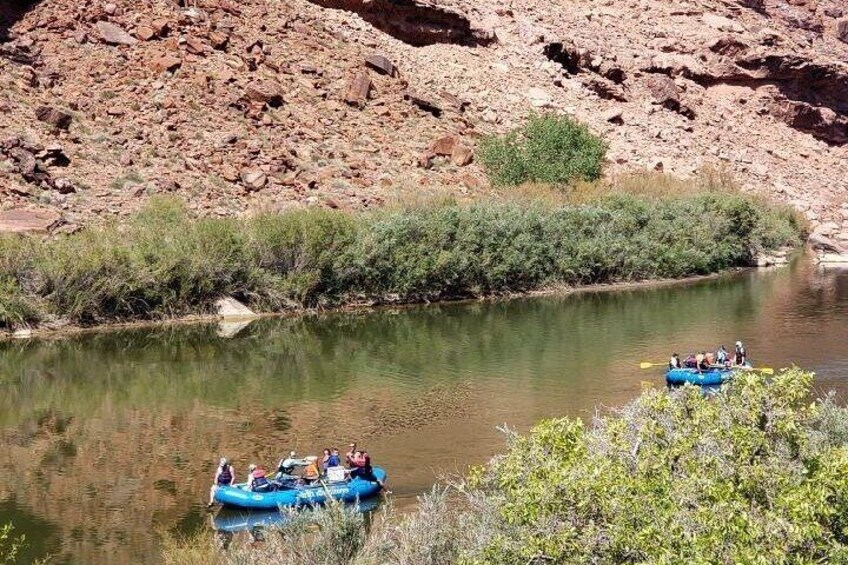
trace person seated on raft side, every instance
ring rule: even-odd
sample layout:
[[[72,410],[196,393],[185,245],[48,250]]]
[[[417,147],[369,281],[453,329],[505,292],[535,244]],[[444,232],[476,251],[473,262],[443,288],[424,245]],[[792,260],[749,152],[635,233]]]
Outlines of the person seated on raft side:
[[[376,482],[381,488],[385,486],[383,482],[376,477],[373,472],[373,468],[371,464],[371,459],[367,451],[363,451],[357,450],[351,458],[350,461],[351,466],[350,475],[351,479],[358,478],[370,482]]]
[[[672,370],[681,368],[681,362],[678,353],[673,353],[669,361],[669,370]]]
[[[248,491],[261,493],[272,491],[272,484],[269,482],[264,469],[258,467],[254,464],[250,464],[248,468],[247,489]]]
[[[338,467],[342,465],[339,451],[337,448],[333,448],[331,452],[331,456],[328,462],[328,467]]]
[[[320,480],[321,474],[318,463],[318,457],[314,456],[308,456],[306,459],[306,463],[301,479],[304,484],[309,485],[314,483]]]
[[[696,365],[695,367],[698,373],[701,373],[710,369],[709,363],[708,363],[705,352],[702,351],[695,356]]]
[[[233,486],[235,479],[235,472],[233,467],[225,457],[219,459],[219,465],[216,470],[213,481],[214,483],[210,490],[210,498],[206,508],[211,508],[214,504],[214,496],[219,487],[224,486]]]
[[[741,341],[737,341],[735,344],[735,349],[733,363],[734,366],[744,366],[747,362],[747,353]]]

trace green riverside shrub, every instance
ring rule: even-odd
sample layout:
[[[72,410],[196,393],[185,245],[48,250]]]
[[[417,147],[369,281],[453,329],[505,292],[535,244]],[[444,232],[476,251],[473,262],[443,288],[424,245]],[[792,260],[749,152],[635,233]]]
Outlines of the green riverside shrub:
[[[477,154],[494,186],[510,186],[530,182],[556,184],[567,184],[577,180],[591,181],[599,178],[607,149],[606,143],[599,137],[590,132],[586,126],[566,116],[546,114],[532,116],[522,130],[513,132],[505,136],[484,138]]]
[[[810,403],[812,374],[792,369],[769,380],[755,374],[741,374],[713,397],[690,385],[678,391],[650,390],[616,414],[597,418],[589,428],[579,420],[559,419],[542,422],[527,436],[515,437],[508,452],[475,472],[471,483],[486,495],[488,511],[498,518],[489,523],[486,543],[466,555],[466,564],[526,563],[541,557],[541,562],[570,563],[734,563],[765,564],[848,563],[848,446],[845,433],[848,411],[827,400]]]
[[[147,319],[206,312],[221,295],[235,296],[260,311],[332,306],[353,302],[413,302],[526,291],[549,285],[573,285],[679,277],[709,273],[747,264],[755,251],[799,242],[801,231],[793,216],[740,195],[706,195],[661,201],[620,195],[580,205],[481,201],[466,206],[451,203],[357,214],[315,209],[247,219],[189,219],[177,201],[156,200],[144,211],[123,225],[96,227],[50,241],[33,238],[0,237],[0,328],[59,318],[83,324],[114,320]]]

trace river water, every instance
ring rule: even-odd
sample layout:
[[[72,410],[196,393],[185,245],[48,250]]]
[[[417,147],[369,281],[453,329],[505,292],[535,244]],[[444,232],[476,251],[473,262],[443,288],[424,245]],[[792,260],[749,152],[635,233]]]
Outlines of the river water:
[[[503,423],[523,431],[540,418],[563,415],[584,417],[634,398],[646,381],[662,387],[662,369],[639,371],[639,361],[665,361],[672,349],[684,353],[743,340],[756,364],[778,368],[795,364],[817,371],[816,389],[848,394],[848,271],[822,270],[803,263],[771,272],[750,272],[686,285],[454,304],[254,322],[230,338],[233,329],[206,325],[98,333],[58,340],[0,343],[0,523],[12,521],[31,545],[21,562],[50,553],[54,563],[153,563],[159,560],[158,531],[188,532],[209,527],[211,516],[203,509],[213,467],[220,454],[232,458],[241,477],[250,461],[272,465],[292,448],[305,455],[356,440],[370,451],[375,463],[387,468],[397,505],[410,504],[442,475],[456,473],[504,449],[503,435],[495,428]]]

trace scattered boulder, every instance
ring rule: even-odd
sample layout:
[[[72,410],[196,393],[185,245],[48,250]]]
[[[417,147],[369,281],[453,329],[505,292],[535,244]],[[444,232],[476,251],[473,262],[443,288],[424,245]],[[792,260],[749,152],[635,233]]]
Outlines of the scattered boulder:
[[[372,84],[371,79],[367,72],[359,72],[350,79],[344,99],[347,104],[357,107],[362,108],[366,105],[370,92]]]
[[[199,55],[203,55],[206,51],[204,43],[198,38],[189,36],[186,40],[185,47],[186,45],[186,51],[192,54]]]
[[[212,47],[216,50],[225,50],[227,46],[229,41],[229,37],[227,34],[219,32],[213,32],[209,34],[209,40]]]
[[[149,41],[156,38],[156,33],[152,26],[146,25],[141,25],[136,29],[135,36],[139,41]]]
[[[365,58],[365,64],[380,74],[391,76],[395,76],[396,72],[396,69],[393,63],[385,56],[378,54],[372,54]]]
[[[242,183],[249,191],[257,191],[263,188],[267,182],[267,175],[261,170],[253,168],[249,168],[241,170],[240,177]]]
[[[456,136],[449,135],[437,139],[430,143],[429,148],[429,152],[435,155],[444,156],[451,156],[458,145],[458,140]]]
[[[270,81],[258,81],[248,84],[245,90],[245,96],[250,101],[262,103],[270,107],[280,107],[283,103],[283,97],[281,89],[277,83]]]
[[[105,43],[113,45],[121,45],[130,46],[135,45],[138,41],[137,39],[118,26],[106,21],[99,21],[95,24],[95,28],[101,40]]]
[[[68,129],[72,121],[72,115],[67,112],[51,106],[39,106],[36,110],[36,116],[38,120],[49,124],[57,129],[64,130]]]
[[[468,147],[460,145],[457,145],[451,154],[451,163],[456,166],[460,167],[468,165],[472,162],[474,153],[472,149]]]
[[[836,31],[836,36],[839,40],[843,42],[848,43],[848,19],[843,19],[838,21]]]
[[[168,71],[174,71],[182,65],[182,60],[178,57],[169,54],[165,54],[151,61],[151,68],[158,74]]]
[[[622,109],[615,108],[604,112],[603,117],[604,121],[618,125],[622,125],[624,122]]]
[[[59,215],[48,210],[32,209],[10,209],[12,210],[0,211],[0,233],[46,232],[60,223],[61,219]]]
[[[441,116],[443,110],[439,104],[437,103],[430,97],[412,90],[407,90],[404,95],[405,99],[422,110],[431,114],[437,118]]]
[[[214,307],[217,314],[220,318],[227,319],[249,319],[258,317],[258,315],[241,302],[231,297],[223,297],[215,302]]]

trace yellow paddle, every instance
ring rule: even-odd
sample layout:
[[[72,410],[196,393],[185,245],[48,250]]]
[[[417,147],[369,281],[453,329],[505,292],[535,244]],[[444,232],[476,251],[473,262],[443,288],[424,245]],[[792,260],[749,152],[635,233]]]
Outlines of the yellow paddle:
[[[763,374],[772,375],[774,374],[774,368],[758,368],[739,366],[737,367],[732,367],[733,370],[744,370],[749,371],[762,372]]]
[[[667,365],[669,363],[665,362],[657,363],[645,362],[641,362],[640,364],[640,368],[643,369],[649,368],[655,366],[663,365]]]

